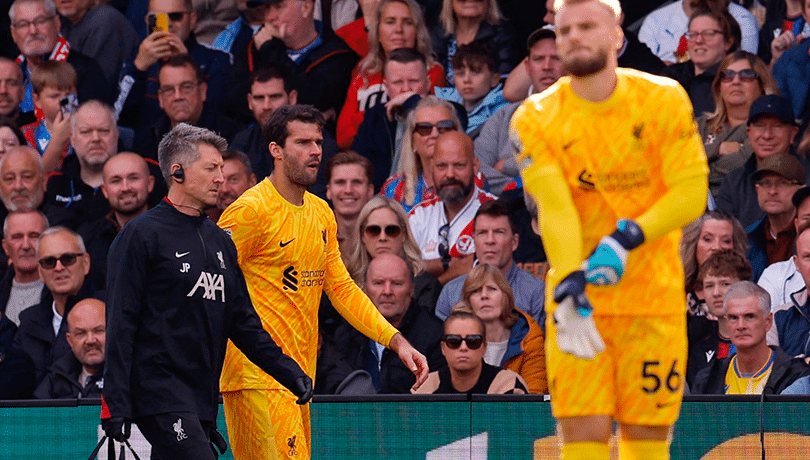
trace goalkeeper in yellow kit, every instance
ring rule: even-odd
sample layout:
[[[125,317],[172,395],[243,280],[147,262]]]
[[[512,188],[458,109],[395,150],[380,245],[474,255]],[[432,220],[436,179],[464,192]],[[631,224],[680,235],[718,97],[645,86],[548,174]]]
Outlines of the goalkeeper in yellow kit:
[[[538,203],[540,227],[551,268],[547,277],[548,295],[547,353],[552,409],[562,431],[562,459],[606,460],[614,420],[619,423],[620,459],[668,459],[667,433],[679,414],[686,355],[683,273],[678,255],[679,229],[702,214],[707,198],[707,165],[687,95],[675,81],[628,69],[617,69],[617,52],[625,43],[619,23],[621,12],[618,0],[555,0],[557,48],[569,77],[564,77],[546,91],[529,98],[514,114],[511,127],[525,186]]]

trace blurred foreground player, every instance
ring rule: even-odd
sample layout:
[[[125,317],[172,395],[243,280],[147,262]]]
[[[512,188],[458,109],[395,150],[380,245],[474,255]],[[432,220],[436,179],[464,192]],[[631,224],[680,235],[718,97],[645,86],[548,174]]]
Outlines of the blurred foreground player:
[[[102,422],[106,435],[121,442],[129,436],[130,421],[134,422],[152,446],[152,459],[211,459],[216,457],[209,442],[216,444],[223,453],[226,445],[216,426],[219,391],[218,382],[229,339],[265,372],[269,373],[297,396],[299,405],[307,402],[312,394],[312,382],[296,363],[285,355],[263,328],[251,302],[244,278],[238,265],[236,249],[230,238],[202,213],[205,208],[215,205],[223,177],[222,153],[227,146],[224,139],[208,130],[181,123],[164,136],[158,149],[161,171],[170,187],[166,199],[122,228],[110,248],[108,282],[108,329],[106,369],[104,376]]]
[[[707,165],[686,94],[675,82],[628,69],[617,69],[617,50],[623,46],[619,0],[555,0],[557,47],[570,77],[564,77],[541,94],[531,96],[516,112],[512,120],[513,139],[518,145],[518,160],[526,188],[539,203],[541,232],[551,268],[547,278],[548,296],[547,353],[553,412],[561,427],[563,459],[606,460],[614,419],[619,425],[621,459],[668,459],[667,433],[679,414],[686,359],[686,343],[682,269],[678,254],[679,228],[701,215],[707,199]]]
[[[243,194],[225,210],[218,224],[231,233],[239,254],[239,262],[247,280],[251,296],[266,328],[279,342],[284,351],[295,359],[310,376],[315,374],[318,337],[318,310],[322,293],[326,292],[335,309],[354,327],[371,339],[396,352],[407,368],[416,375],[415,389],[424,382],[429,372],[427,361],[383,316],[351,278],[342,261],[337,239],[337,226],[333,212],[324,201],[306,191],[307,187],[315,183],[322,155],[324,117],[312,106],[297,105],[278,108],[264,126],[264,134],[275,166],[271,175]],[[310,459],[311,434],[309,406],[296,406],[295,398],[276,380],[262,373],[229,343],[221,381],[225,414],[234,455],[237,460],[263,460],[279,458]]]

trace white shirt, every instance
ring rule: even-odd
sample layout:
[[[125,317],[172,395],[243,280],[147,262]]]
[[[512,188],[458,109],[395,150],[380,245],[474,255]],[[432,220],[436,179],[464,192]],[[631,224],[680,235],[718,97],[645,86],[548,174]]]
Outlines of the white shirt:
[[[57,311],[55,301],[52,304],[53,317],[52,321],[52,325],[54,332],[54,336],[58,336],[59,330],[63,319],[61,315]]]
[[[484,356],[484,361],[488,364],[500,367],[508,345],[508,340],[501,342],[487,342],[487,349]]]

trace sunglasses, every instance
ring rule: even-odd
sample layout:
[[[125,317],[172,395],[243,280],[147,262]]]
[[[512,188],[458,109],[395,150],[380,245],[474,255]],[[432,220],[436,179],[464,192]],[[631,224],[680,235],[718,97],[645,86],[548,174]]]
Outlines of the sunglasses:
[[[483,343],[483,336],[479,334],[469,335],[464,337],[454,334],[447,334],[443,336],[442,340],[449,349],[458,349],[461,345],[462,342],[466,342],[468,348],[472,350],[476,350],[480,348]]]
[[[39,265],[43,268],[49,270],[55,268],[57,261],[61,263],[64,267],[68,267],[74,265],[76,262],[78,257],[83,255],[85,253],[67,253],[61,255],[57,257],[53,256],[45,257],[38,260]]]
[[[168,12],[167,15],[170,21],[177,22],[181,21],[188,12]]]
[[[365,234],[371,237],[376,237],[380,235],[383,230],[388,237],[395,237],[399,236],[402,232],[402,228],[398,225],[388,225],[383,228],[378,225],[370,225],[366,226],[364,230]]]
[[[750,82],[759,78],[755,70],[751,69],[743,69],[739,71],[729,70],[731,69],[726,69],[721,72],[721,81],[725,82],[729,82],[733,80],[735,76],[739,76],[740,80],[743,81]]]
[[[447,132],[456,130],[452,120],[442,120],[434,124],[427,122],[419,122],[415,124],[413,131],[417,133],[422,136],[427,136],[431,134],[434,127],[438,130],[439,134],[443,134]]]

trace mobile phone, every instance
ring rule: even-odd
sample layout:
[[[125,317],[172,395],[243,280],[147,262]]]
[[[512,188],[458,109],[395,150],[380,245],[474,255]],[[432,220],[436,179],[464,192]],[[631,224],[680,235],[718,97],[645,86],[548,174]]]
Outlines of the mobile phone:
[[[168,13],[150,13],[147,15],[148,33],[151,34],[154,32],[168,32]]]
[[[76,94],[70,94],[65,97],[61,99],[59,103],[63,118],[64,118],[71,114],[78,106],[78,100]]]

